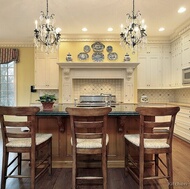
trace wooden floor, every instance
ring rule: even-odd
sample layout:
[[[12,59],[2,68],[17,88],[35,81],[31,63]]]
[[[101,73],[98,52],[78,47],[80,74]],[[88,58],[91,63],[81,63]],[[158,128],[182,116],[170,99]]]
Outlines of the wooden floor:
[[[173,184],[175,189],[190,189],[190,144],[183,141],[175,137],[174,136],[173,151],[173,164],[174,182]],[[68,168],[64,169],[53,169],[53,173],[51,177],[46,173],[38,180],[36,185],[36,189],[71,189],[71,169]],[[129,176],[125,177],[124,173],[124,169],[118,168],[108,168],[108,189],[138,189],[138,184]],[[30,179],[11,179],[10,177],[7,181],[6,189],[30,189]],[[145,189],[164,189],[168,188],[167,186],[167,182],[160,180],[159,182],[149,183],[145,184]],[[85,187],[83,186],[79,188],[86,189],[96,189],[103,188],[100,186],[87,186]],[[2,153],[2,141],[0,136],[0,154]],[[2,156],[0,155],[0,169],[1,171]],[[28,171],[28,165],[25,165],[26,171]]]

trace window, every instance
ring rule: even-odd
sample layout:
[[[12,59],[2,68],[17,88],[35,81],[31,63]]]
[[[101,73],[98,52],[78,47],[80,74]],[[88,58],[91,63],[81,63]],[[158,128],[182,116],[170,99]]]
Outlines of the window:
[[[14,106],[16,104],[16,100],[15,95],[16,97],[15,78],[15,63],[13,60],[12,62],[5,64],[0,64],[0,105],[5,106]]]

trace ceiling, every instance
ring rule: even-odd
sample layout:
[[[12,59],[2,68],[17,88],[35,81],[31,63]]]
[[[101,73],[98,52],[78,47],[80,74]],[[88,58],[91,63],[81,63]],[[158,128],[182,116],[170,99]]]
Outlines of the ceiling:
[[[62,39],[68,35],[78,36],[79,35],[93,36],[98,35],[114,35],[119,37],[120,29],[120,25],[126,23],[126,14],[132,12],[132,0],[49,0],[49,14],[54,13],[56,21],[55,26],[61,28]],[[0,14],[0,43],[5,42],[33,42],[33,31],[35,27],[35,20],[38,20],[40,15],[40,11],[46,12],[46,0],[0,0],[1,7]],[[135,12],[140,11],[147,26],[147,32],[148,36],[156,36],[167,37],[172,35],[179,26],[190,20],[190,0],[135,0]],[[187,11],[181,14],[176,13],[181,6],[186,7]],[[162,32],[157,31],[160,27],[164,27],[166,31]],[[89,28],[87,32],[81,32],[83,27]],[[107,29],[108,27],[112,27],[113,31],[108,33]]]

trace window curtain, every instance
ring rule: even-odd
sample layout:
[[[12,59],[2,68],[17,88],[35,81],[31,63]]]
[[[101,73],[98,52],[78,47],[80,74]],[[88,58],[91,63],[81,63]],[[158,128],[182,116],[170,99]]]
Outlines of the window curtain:
[[[17,64],[19,61],[19,49],[7,48],[0,48],[0,64],[4,64],[8,63],[12,61],[15,61]]]

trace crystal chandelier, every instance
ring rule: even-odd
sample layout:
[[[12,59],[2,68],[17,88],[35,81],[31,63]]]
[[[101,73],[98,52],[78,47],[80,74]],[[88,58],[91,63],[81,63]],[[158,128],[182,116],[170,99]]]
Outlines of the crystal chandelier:
[[[42,10],[39,19],[39,26],[37,20],[35,21],[34,40],[35,45],[38,49],[40,47],[42,52],[43,51],[44,51],[48,53],[50,52],[54,52],[55,49],[58,49],[60,41],[60,37],[61,35],[60,33],[61,29],[59,28],[55,28],[54,25],[54,14],[51,14],[49,17],[48,4],[48,0],[47,1],[47,10],[46,15]]]
[[[134,54],[137,49],[138,48],[144,46],[145,42],[146,44],[147,42],[146,25],[144,24],[144,20],[141,19],[141,14],[139,10],[135,15],[135,13],[134,0],[133,1],[133,9],[132,14],[131,16],[128,12],[127,16],[128,16],[126,23],[127,21],[127,27],[123,27],[123,25],[121,25],[121,30],[120,37],[122,46],[123,45],[128,45],[132,50]]]

